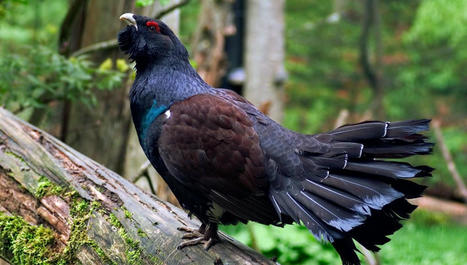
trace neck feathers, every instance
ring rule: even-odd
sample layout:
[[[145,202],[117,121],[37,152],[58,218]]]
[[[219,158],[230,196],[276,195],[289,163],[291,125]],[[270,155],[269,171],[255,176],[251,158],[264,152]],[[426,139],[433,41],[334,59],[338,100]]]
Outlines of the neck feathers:
[[[137,62],[137,75],[130,92],[130,101],[133,119],[139,136],[144,138],[146,131],[157,117],[169,109],[172,104],[186,99],[194,95],[208,93],[213,89],[201,78],[191,66],[187,60],[179,60],[175,61],[163,61],[153,62],[151,67],[147,67],[139,68]]]

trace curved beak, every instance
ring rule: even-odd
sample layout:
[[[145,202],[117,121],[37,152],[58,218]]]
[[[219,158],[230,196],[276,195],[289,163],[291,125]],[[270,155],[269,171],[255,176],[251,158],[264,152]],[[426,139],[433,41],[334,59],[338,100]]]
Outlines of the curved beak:
[[[135,18],[134,19],[134,14],[130,13],[124,13],[124,14],[120,16],[120,20],[126,22],[128,25],[133,26],[138,30],[137,24]]]

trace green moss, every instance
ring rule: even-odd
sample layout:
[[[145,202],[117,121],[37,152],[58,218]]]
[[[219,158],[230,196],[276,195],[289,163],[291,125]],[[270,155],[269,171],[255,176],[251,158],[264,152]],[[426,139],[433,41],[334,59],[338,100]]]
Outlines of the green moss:
[[[91,206],[92,210],[97,212],[104,216],[105,215],[109,214],[108,213],[106,209],[101,203],[97,201],[93,201],[91,204]]]
[[[100,258],[106,264],[118,265],[117,264],[115,261],[110,260],[110,259],[105,253],[102,249],[102,248],[99,247],[96,242],[93,241],[88,243],[89,246],[94,249],[94,250]]]
[[[14,216],[7,216],[0,212],[0,255],[15,264],[37,264],[41,265],[52,264],[62,265],[71,264],[76,261],[76,253],[85,245],[89,245],[106,264],[117,264],[109,259],[95,241],[91,240],[87,235],[87,223],[92,214],[102,208],[100,203],[96,202],[90,203],[79,196],[77,192],[73,191],[64,192],[64,189],[57,189],[55,185],[42,181],[41,191],[38,192],[43,196],[53,193],[59,195],[58,192],[62,192],[61,196],[70,201],[70,215],[72,220],[70,237],[65,248],[61,252],[57,253],[57,242],[51,229],[41,225],[37,226],[27,223],[22,217]],[[131,257],[134,258],[133,252]]]
[[[128,211],[125,207],[122,207],[125,217],[126,218],[130,219],[131,217],[132,219],[132,213]]]
[[[15,264],[35,264],[42,265],[54,263],[57,259],[54,253],[53,249],[55,246],[55,239],[52,230],[41,225],[37,226],[31,225],[22,218],[17,216],[7,216],[0,212],[0,255]]]
[[[157,264],[164,264],[164,263],[159,257],[155,256],[151,256],[150,259],[154,265]]]
[[[140,228],[138,228],[137,232],[140,237],[148,237],[146,233]]]
[[[124,241],[127,246],[125,251],[126,253],[127,261],[131,264],[141,264],[141,255],[142,251],[139,245],[139,242],[135,240],[129,235],[128,234],[123,226],[116,216],[112,213],[109,216],[109,221],[113,226],[117,228],[117,231],[119,235]]]
[[[103,215],[107,214],[101,203],[95,201],[91,203],[80,197],[78,193],[61,187],[53,183],[45,177],[40,177],[38,181],[37,187],[34,192],[36,197],[40,198],[51,195],[58,195],[70,203],[70,216],[72,220],[70,236],[66,246],[61,252],[57,252],[57,242],[51,229],[43,226],[36,226],[28,224],[22,217],[10,217],[0,213],[0,255],[15,264],[37,264],[41,265],[50,264],[55,264],[60,265],[71,264],[76,261],[76,255],[82,247],[86,245],[92,248],[103,261],[107,264],[117,264],[109,258],[96,242],[90,239],[87,234],[87,224],[90,217],[94,214],[99,213]],[[123,239],[126,245],[126,255],[127,259],[130,264],[141,264],[141,257],[142,251],[139,242],[130,237],[114,214],[110,214],[108,219],[113,226],[117,227],[119,236]],[[122,208],[125,218],[132,218],[132,214],[124,207]],[[137,235],[144,236],[148,236],[140,229]]]
[[[87,236],[87,222],[91,214],[91,210],[87,201],[83,199],[79,198],[72,197],[71,200],[70,214],[73,220],[71,227],[71,232],[69,240],[67,245],[62,254],[65,260],[72,260],[78,250],[85,244],[91,243]]]
[[[90,239],[87,234],[87,223],[92,214],[100,209],[101,209],[101,204],[97,202],[92,202],[91,204],[87,201],[79,197],[77,193],[73,193],[72,197],[70,197],[71,202],[70,213],[73,220],[71,228],[71,234],[68,243],[61,256],[61,264],[70,264],[75,258],[76,253],[79,251],[82,246],[87,245],[94,249],[100,258],[107,264],[117,264],[110,259],[98,245],[96,242]]]
[[[117,217],[112,213],[109,216],[109,221],[113,226],[117,228],[121,228],[123,227]]]
[[[64,189],[61,187],[53,183],[47,178],[43,176],[42,175],[39,179],[37,184],[38,184],[35,192],[35,196],[39,199],[45,197],[43,196],[55,195],[59,195],[63,193]]]
[[[25,163],[25,161],[23,157],[18,155],[18,154],[15,153],[8,150],[4,152],[6,154],[14,157],[24,163]]]

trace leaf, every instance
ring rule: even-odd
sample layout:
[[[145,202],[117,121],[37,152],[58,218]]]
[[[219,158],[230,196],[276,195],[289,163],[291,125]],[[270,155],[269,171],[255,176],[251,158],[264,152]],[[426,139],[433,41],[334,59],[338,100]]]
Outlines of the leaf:
[[[138,7],[142,7],[150,5],[155,1],[153,0],[137,0],[136,2],[136,6]]]

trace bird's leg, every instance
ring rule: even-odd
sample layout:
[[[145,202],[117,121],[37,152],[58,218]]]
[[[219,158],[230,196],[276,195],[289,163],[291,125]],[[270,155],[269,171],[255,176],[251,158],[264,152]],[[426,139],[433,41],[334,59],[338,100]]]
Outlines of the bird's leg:
[[[206,224],[202,224],[198,230],[193,229],[186,227],[179,227],[178,230],[188,232],[181,238],[186,239],[190,239],[183,242],[176,248],[181,249],[188,246],[192,246],[200,244],[204,244],[204,249],[207,250],[216,243],[220,240],[217,232],[218,228],[217,224],[213,223]]]
[[[205,230],[204,236],[205,240],[207,240],[204,244],[204,249],[207,250],[212,246],[221,240],[220,239],[218,233],[218,227],[217,223],[210,223],[207,227],[206,232]]]

